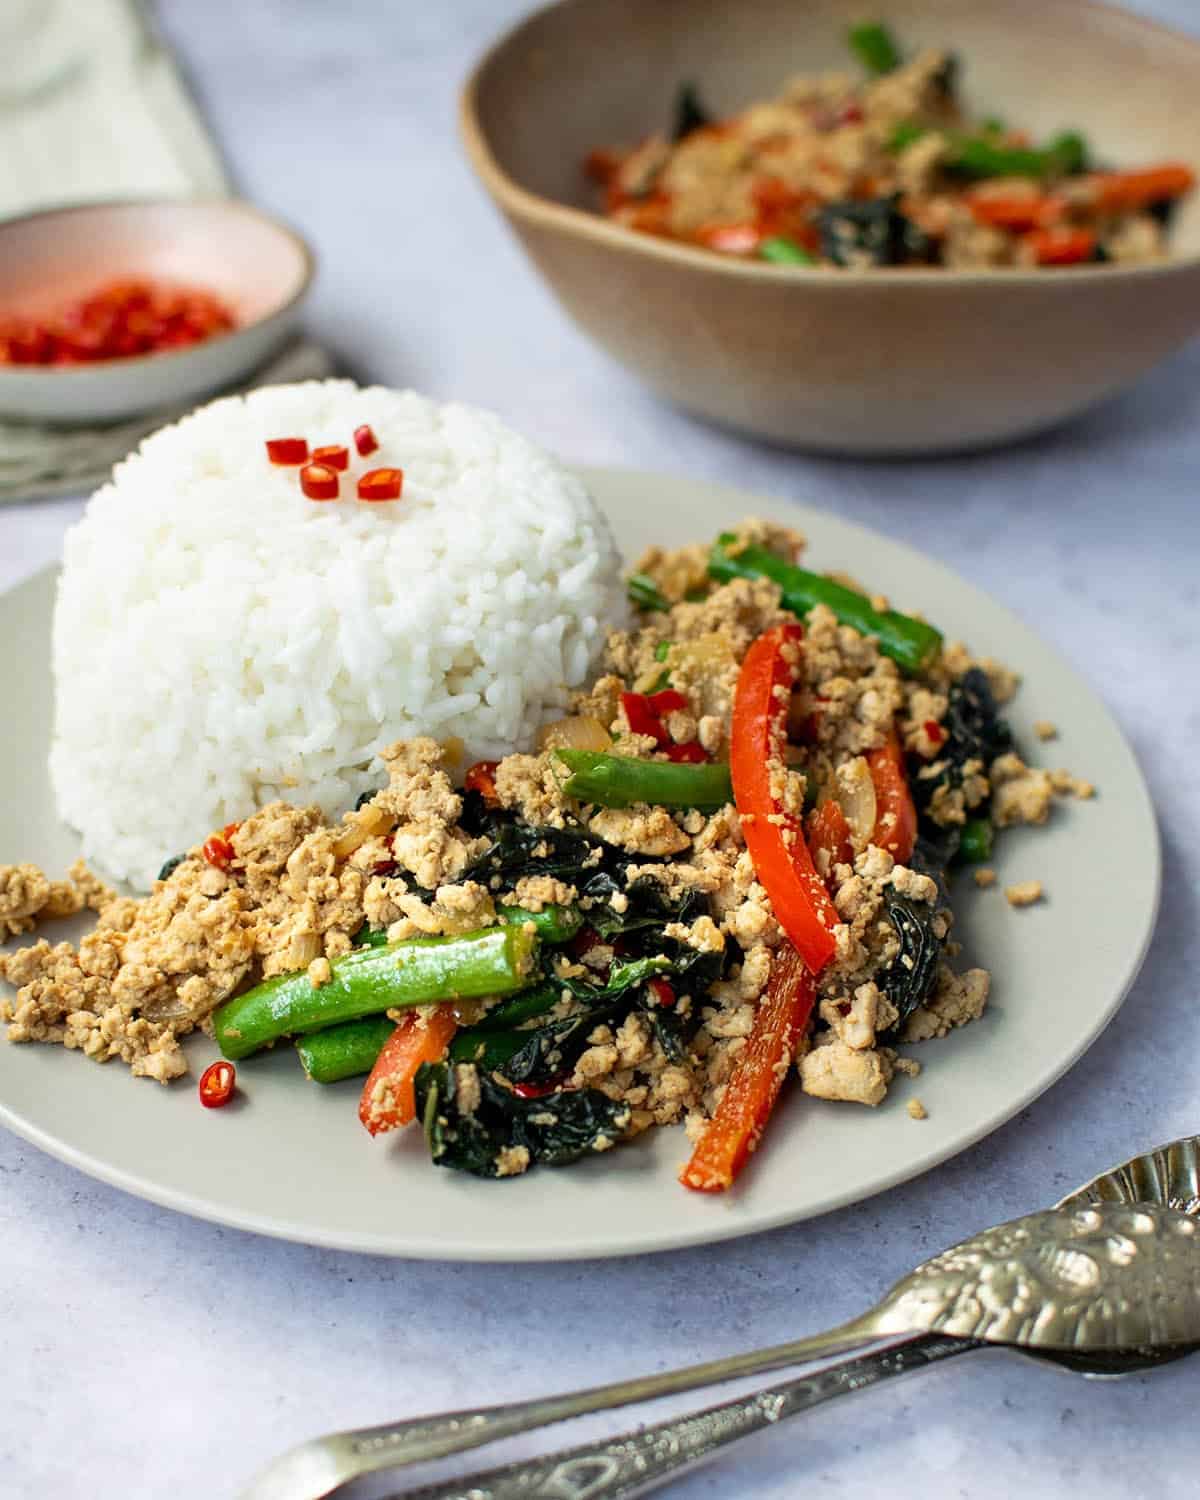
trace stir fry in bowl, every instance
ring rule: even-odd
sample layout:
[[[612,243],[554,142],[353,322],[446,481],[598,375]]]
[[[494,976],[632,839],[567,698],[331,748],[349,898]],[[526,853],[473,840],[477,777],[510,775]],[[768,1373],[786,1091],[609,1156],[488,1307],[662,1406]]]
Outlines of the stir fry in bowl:
[[[1000,117],[969,119],[957,94],[958,59],[950,51],[926,50],[906,59],[886,27],[873,23],[852,28],[848,39],[867,76],[838,73],[794,78],[775,99],[754,102],[728,120],[710,119],[693,84],[681,87],[671,136],[655,135],[630,149],[599,148],[589,155],[585,168],[604,189],[603,211],[618,224],[730,255],[795,266],[826,265],[860,270],[888,266],[940,266],[951,268],[1058,267],[1100,262],[1139,263],[1163,257],[1172,208],[1194,185],[1194,173],[1186,164],[1170,163],[1117,171],[1093,161],[1085,138],[1072,129],[1040,142]]]

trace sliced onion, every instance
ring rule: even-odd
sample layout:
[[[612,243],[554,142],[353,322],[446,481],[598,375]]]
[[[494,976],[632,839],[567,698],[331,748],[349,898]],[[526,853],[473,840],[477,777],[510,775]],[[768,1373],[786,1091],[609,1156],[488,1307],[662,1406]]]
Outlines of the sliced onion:
[[[835,783],[835,794],[849,827],[852,843],[856,851],[866,849],[876,825],[877,809],[875,789],[866,760],[861,756],[838,768]]]
[[[540,751],[559,748],[599,751],[607,751],[612,745],[611,737],[603,724],[596,718],[586,715],[577,715],[554,721],[542,727],[538,734],[537,744]]]
[[[391,819],[382,808],[369,804],[350,815],[350,819],[333,844],[332,849],[335,859],[344,860],[372,837],[383,832],[390,825]]]
[[[289,945],[288,959],[290,968],[298,971],[306,969],[322,953],[322,944],[319,934],[306,932],[294,935]]]

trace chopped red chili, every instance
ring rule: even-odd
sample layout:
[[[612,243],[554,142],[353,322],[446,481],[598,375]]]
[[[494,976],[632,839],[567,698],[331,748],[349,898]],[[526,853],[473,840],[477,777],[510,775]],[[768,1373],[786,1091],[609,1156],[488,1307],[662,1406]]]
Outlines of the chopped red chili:
[[[357,452],[361,456],[367,456],[378,449],[379,445],[372,428],[367,424],[362,424],[354,430],[353,438]]]
[[[676,994],[669,982],[657,976],[649,981],[647,987],[650,991],[656,1003],[663,1008],[668,1008],[674,1006],[676,1002]]]
[[[357,486],[357,493],[360,500],[375,502],[398,500],[402,493],[404,475],[402,469],[385,467],[368,471],[359,478]]]
[[[198,1091],[201,1104],[207,1108],[217,1108],[227,1104],[234,1091],[236,1082],[236,1070],[231,1062],[224,1060],[218,1060],[205,1069],[199,1080]]]
[[[661,717],[671,712],[686,710],[689,705],[684,695],[676,690],[667,688],[646,696],[645,701],[651,710],[656,716]]]
[[[696,740],[683,744],[670,743],[662,747],[664,753],[671,762],[678,763],[698,764],[708,762],[710,758],[701,745]]]
[[[511,1085],[513,1093],[518,1097],[524,1099],[531,1099],[543,1097],[555,1091],[558,1085],[554,1082],[541,1083],[525,1082],[516,1082]]]
[[[657,713],[651,706],[650,701],[645,695],[632,692],[623,692],[619,697],[632,733],[649,736],[661,746],[670,739]]]
[[[940,723],[931,719],[925,721],[923,727],[928,738],[935,746],[943,743],[947,737],[947,733]]]
[[[327,501],[337,499],[340,491],[340,480],[337,471],[322,463],[309,463],[302,468],[300,474],[300,483],[302,491],[307,498],[316,501]]]
[[[213,834],[205,842],[202,848],[202,856],[211,866],[226,871],[236,855],[226,836],[222,834]]]
[[[138,356],[190,346],[234,328],[233,314],[212,294],[195,288],[157,286],[145,280],[129,279],[113,283],[44,319],[11,318],[0,321],[0,364],[72,364]]]
[[[344,445],[328,445],[314,448],[311,456],[313,461],[339,471],[345,471],[349,464],[349,449]]]
[[[270,440],[266,440],[266,449],[271,464],[291,466],[304,464],[309,459],[309,448],[307,440],[301,437],[290,437]]]
[[[467,790],[478,792],[488,806],[498,806],[499,802],[495,782],[495,773],[499,763],[495,761],[481,761],[471,766],[466,773],[463,784]]]

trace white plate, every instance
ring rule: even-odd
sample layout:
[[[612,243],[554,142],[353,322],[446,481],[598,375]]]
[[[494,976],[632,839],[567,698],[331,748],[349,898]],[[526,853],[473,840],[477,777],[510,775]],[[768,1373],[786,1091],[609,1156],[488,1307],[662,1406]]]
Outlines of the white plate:
[[[939,564],[897,543],[825,513],[678,478],[590,470],[585,475],[630,557],[646,543],[708,537],[746,512],[795,523],[808,533],[815,565],[848,570],[986,654],[1002,657],[1027,679],[1009,717],[1030,758],[1069,766],[1099,786],[1095,801],[1061,803],[1047,828],[1014,830],[1000,841],[1000,881],[1041,878],[1049,895],[1045,905],[1014,912],[997,888],[982,893],[962,877],[954,890],[967,954],[993,970],[993,1000],[983,1020],[942,1041],[908,1049],[926,1065],[916,1085],[900,1079],[879,1110],[816,1102],[790,1087],[760,1152],[734,1191],[720,1199],[688,1193],[674,1179],[688,1146],[682,1130],[670,1129],[576,1166],[490,1183],[431,1167],[418,1130],[372,1143],[357,1122],[355,1081],[322,1089],[306,1082],[290,1047],[241,1064],[238,1103],[217,1113],[199,1107],[193,1082],[162,1088],[55,1047],[0,1046],[0,1121],[59,1158],[128,1191],[176,1209],[254,1231],[338,1248],[454,1260],[530,1260],[630,1254],[715,1241],[799,1220],[869,1196],[936,1166],[1008,1120],[1069,1068],[1109,1022],[1140,966],[1154,924],[1160,881],[1159,839],[1150,798],[1133,754],[1092,689],[1015,617]],[[50,718],[49,638],[53,577],[45,573],[0,599],[0,640],[21,645],[0,653],[0,696],[8,718],[0,749],[0,862],[31,859],[58,873],[75,857],[74,839],[56,821],[45,768]],[[1030,729],[1037,717],[1058,722],[1060,740],[1040,748]],[[197,1066],[216,1055],[212,1043],[199,1036],[188,1043]],[[915,1091],[929,1108],[927,1121],[911,1121],[904,1104]]]

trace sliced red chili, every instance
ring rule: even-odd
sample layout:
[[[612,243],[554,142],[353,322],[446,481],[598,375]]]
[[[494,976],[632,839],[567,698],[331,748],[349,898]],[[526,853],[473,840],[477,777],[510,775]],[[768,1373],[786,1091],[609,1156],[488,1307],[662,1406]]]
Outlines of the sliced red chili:
[[[311,457],[316,462],[338,471],[345,471],[349,464],[349,449],[344,445],[327,445],[313,449]]]
[[[364,424],[355,429],[353,435],[354,444],[359,455],[365,457],[378,449],[379,443],[370,425]]]
[[[698,741],[692,741],[684,744],[669,743],[662,747],[663,752],[670,761],[677,763],[689,763],[693,764],[706,763],[711,759]]]
[[[540,1098],[553,1093],[558,1086],[554,1081],[544,1083],[518,1082],[511,1084],[513,1093],[518,1097],[524,1099]]]
[[[227,870],[234,858],[234,850],[224,835],[213,834],[207,839],[202,847],[203,858],[211,865],[222,870]]]
[[[495,761],[481,761],[471,766],[466,773],[463,784],[467,790],[479,793],[487,805],[494,807],[500,805],[495,783],[495,774],[499,763]]]
[[[671,712],[683,711],[689,708],[688,701],[684,695],[676,690],[668,688],[645,696],[645,701],[653,713],[660,718]]]
[[[223,1059],[215,1062],[205,1069],[199,1080],[198,1091],[201,1104],[207,1108],[220,1108],[228,1102],[234,1091],[236,1083],[236,1071],[234,1065],[228,1061]]]
[[[670,737],[661,720],[660,711],[655,708],[652,698],[633,692],[623,692],[620,696],[620,701],[630,728],[631,732],[652,738],[660,747],[670,743]],[[660,698],[664,694],[655,694],[654,698]],[[686,707],[686,700],[682,700],[682,705]],[[682,698],[675,693],[674,697]]]
[[[668,981],[660,977],[650,979],[647,986],[656,1003],[662,1008],[669,1008],[674,1006],[676,1002],[676,995],[675,991]]]
[[[399,500],[402,493],[404,475],[402,469],[383,467],[368,471],[359,478],[357,485],[357,493],[360,500],[375,502]]]
[[[947,733],[940,723],[934,720],[930,719],[924,722],[923,728],[928,739],[935,745],[941,745],[947,737]]]
[[[301,469],[300,482],[302,491],[307,498],[316,501],[327,501],[337,499],[340,491],[340,480],[337,471],[321,463],[308,463]]]
[[[307,440],[301,437],[290,437],[271,440],[266,440],[266,450],[271,463],[277,465],[295,466],[307,462],[309,455],[309,448]]]

